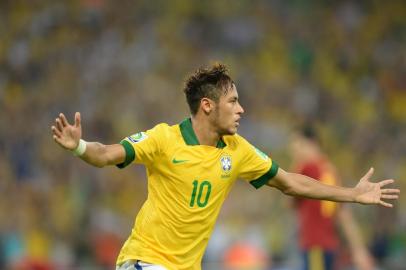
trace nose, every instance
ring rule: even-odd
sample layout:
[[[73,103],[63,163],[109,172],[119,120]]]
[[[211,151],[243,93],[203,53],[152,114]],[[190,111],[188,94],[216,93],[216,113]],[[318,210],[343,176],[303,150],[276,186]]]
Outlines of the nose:
[[[244,110],[240,103],[238,103],[239,109],[238,107],[239,111],[238,109],[238,114],[243,114],[244,112]]]

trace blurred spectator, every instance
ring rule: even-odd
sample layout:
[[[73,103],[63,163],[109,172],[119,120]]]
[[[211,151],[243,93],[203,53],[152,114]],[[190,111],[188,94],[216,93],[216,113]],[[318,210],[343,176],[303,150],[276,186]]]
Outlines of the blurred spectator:
[[[304,199],[295,199],[295,205],[299,227],[298,238],[300,248],[303,258],[302,269],[307,270],[326,269],[324,270],[342,269],[343,266],[339,267],[339,234],[337,231],[337,225],[341,228],[347,242],[355,269],[363,270],[374,270],[374,265],[373,260],[362,239],[361,232],[349,208],[330,201],[320,201],[302,198]],[[292,137],[290,145],[290,150],[293,162],[293,170],[322,182],[327,185],[335,185],[339,184],[336,168],[331,163],[327,157],[322,151],[316,129],[311,123],[306,123],[302,128],[295,133]]]

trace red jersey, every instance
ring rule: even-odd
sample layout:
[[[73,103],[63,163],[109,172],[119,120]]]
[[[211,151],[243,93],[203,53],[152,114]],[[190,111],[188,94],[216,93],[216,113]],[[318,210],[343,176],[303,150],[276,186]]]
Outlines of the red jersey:
[[[338,247],[338,238],[335,226],[334,217],[336,210],[336,203],[328,201],[324,201],[309,199],[296,199],[296,206],[298,214],[300,246],[304,251],[313,247],[318,247],[327,250],[336,250]],[[313,161],[302,164],[298,167],[297,172],[315,179],[321,181],[326,184],[335,185],[336,181],[335,173],[326,161],[322,159],[318,161]]]

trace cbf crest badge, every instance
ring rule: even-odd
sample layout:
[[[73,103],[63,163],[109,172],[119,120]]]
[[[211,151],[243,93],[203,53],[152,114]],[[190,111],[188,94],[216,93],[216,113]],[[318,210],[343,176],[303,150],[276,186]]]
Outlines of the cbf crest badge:
[[[222,178],[230,177],[229,176],[231,172],[232,166],[232,161],[231,156],[227,155],[222,155],[220,159],[220,163],[222,172]]]

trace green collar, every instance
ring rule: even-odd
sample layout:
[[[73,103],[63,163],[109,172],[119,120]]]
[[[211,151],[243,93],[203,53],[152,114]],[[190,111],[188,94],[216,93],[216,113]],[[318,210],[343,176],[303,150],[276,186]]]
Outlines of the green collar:
[[[192,126],[191,118],[187,118],[179,124],[181,133],[186,144],[189,145],[200,145]],[[227,145],[225,143],[221,138],[217,143],[216,148],[223,148]]]

